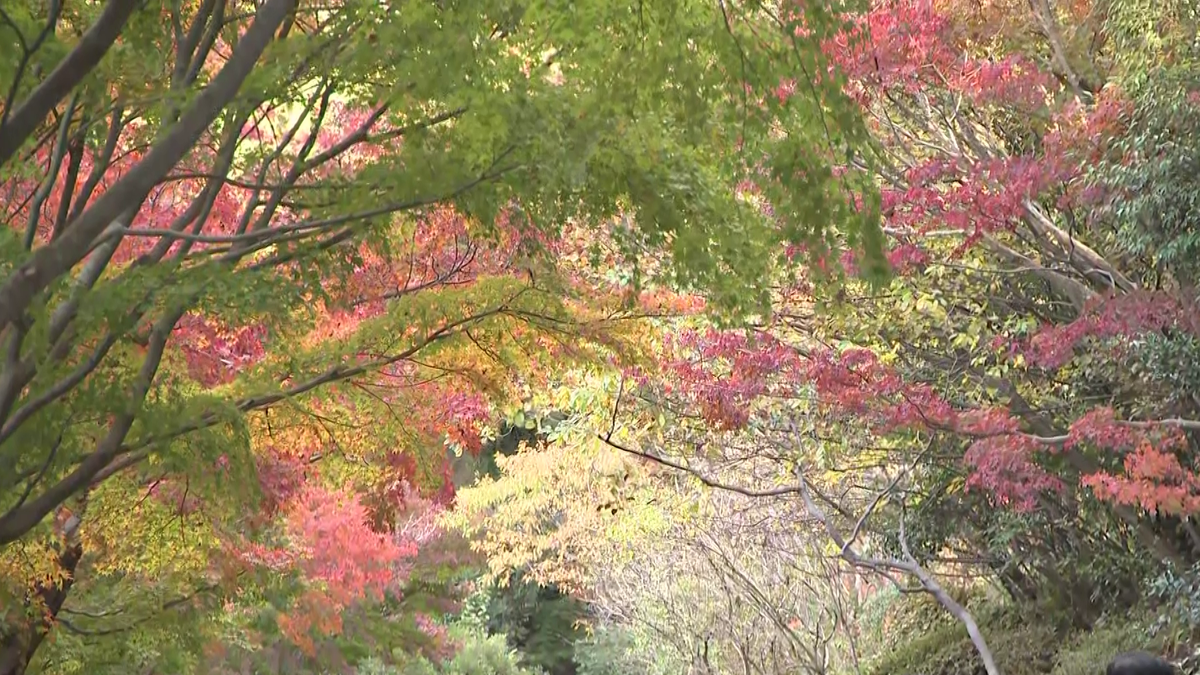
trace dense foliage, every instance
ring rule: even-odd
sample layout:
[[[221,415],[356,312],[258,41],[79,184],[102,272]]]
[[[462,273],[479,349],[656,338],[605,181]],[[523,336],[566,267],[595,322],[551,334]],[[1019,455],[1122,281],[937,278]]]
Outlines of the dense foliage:
[[[878,0],[864,4],[681,0],[625,5],[610,2],[100,1],[16,0],[0,17],[0,541],[0,675],[26,673],[719,674],[1091,674],[1119,648],[1190,650],[1200,625],[1199,338],[1195,212],[1200,96],[1196,11],[1185,2]]]

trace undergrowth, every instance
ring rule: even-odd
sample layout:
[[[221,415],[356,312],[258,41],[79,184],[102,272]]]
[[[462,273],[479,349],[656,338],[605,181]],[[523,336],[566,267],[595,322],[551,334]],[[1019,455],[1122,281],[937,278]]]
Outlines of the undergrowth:
[[[1089,630],[1063,629],[1064,623],[1051,617],[1023,615],[995,597],[977,594],[958,599],[969,607],[1004,675],[1102,675],[1109,660],[1118,652],[1140,649],[1163,654],[1166,647],[1163,638],[1152,635],[1153,618],[1149,612],[1135,611],[1107,617]],[[864,675],[985,675],[985,668],[964,627],[945,612],[930,598],[908,598],[892,604],[881,623],[880,639],[871,650],[874,656],[865,664]]]

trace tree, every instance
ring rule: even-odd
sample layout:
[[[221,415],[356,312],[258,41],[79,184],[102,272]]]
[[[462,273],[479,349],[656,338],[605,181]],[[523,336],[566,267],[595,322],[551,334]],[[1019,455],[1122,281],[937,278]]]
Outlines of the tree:
[[[694,517],[675,524],[669,534],[643,550],[628,564],[604,568],[596,585],[595,613],[600,628],[622,628],[647,637],[640,646],[636,642],[626,648],[650,662],[665,660],[663,652],[714,672],[812,673],[853,672],[858,668],[852,656],[853,626],[845,571],[839,561],[822,556],[824,539],[807,526],[806,519],[787,499],[750,498],[729,491],[708,491],[692,488],[688,497],[698,505]]]
[[[487,559],[487,581],[506,585],[514,575],[526,582],[560,588],[576,597],[587,599],[596,570],[626,557],[669,527],[671,513],[679,507],[673,499],[660,494],[653,478],[642,465],[604,446],[595,438],[592,425],[605,417],[609,393],[602,386],[612,378],[602,371],[563,372],[557,386],[541,395],[566,417],[548,437],[545,447],[524,447],[512,455],[496,457],[498,476],[482,476],[477,482],[459,493],[455,509],[442,515],[442,523],[472,539],[472,547]]]
[[[1195,576],[1197,483],[1196,300],[1192,214],[1195,149],[1190,139],[1196,110],[1195,11],[1181,4],[875,2],[823,45],[867,119],[875,153],[873,165],[853,157],[838,171],[868,173],[879,181],[888,259],[897,274],[884,289],[857,280],[862,265],[851,244],[836,237],[806,250],[812,265],[778,277],[770,311],[733,328],[692,316],[661,316],[653,333],[655,358],[612,377],[605,395],[611,413],[583,421],[609,447],[688,475],[701,485],[773,504],[785,503],[844,561],[902,587],[931,594],[966,626],[989,673],[1004,670],[1005,653],[991,654],[987,634],[958,598],[959,584],[995,583],[1026,616],[1085,630],[1137,603],[1148,579],[1164,571]],[[741,189],[764,212],[787,210],[771,193],[778,184],[758,176]],[[568,531],[556,546],[521,559],[529,564],[596,539],[597,529]],[[652,610],[685,607],[663,624],[676,625],[709,607],[683,593],[687,600],[657,598]],[[515,493],[525,471],[515,463],[507,480]],[[804,89],[784,82],[776,94],[784,99]],[[693,555],[666,546],[688,564]],[[501,517],[496,530],[516,529]],[[683,630],[678,641],[700,640]]]
[[[885,293],[856,282],[852,251],[780,290],[773,315],[746,330],[728,332],[685,326],[665,375],[635,396],[668,412],[678,429],[673,442],[649,444],[655,458],[688,469],[687,458],[765,464],[764,473],[744,474],[740,489],[769,494],[797,493],[802,487],[866,476],[881,488],[877,467],[901,468],[911,481],[871,534],[896,546],[895,521],[907,503],[913,560],[974,560],[975,573],[999,579],[1017,602],[1059,606],[1077,625],[1091,625],[1105,606],[1124,606],[1136,599],[1138,581],[1160,564],[1184,568],[1194,560],[1195,399],[1173,373],[1191,372],[1196,295],[1185,258],[1192,236],[1175,214],[1191,199],[1185,171],[1192,150],[1184,143],[1162,143],[1170,130],[1190,125],[1191,56],[1175,31],[1190,25],[1178,6],[1161,8],[1163,50],[1154,52],[1155,85],[1126,68],[1147,43],[1120,37],[1134,26],[1128,16],[1090,23],[1078,33],[1113,36],[1116,52],[1082,65],[1054,15],[1038,2],[1006,19],[1030,27],[1039,40],[1023,42],[1006,33],[982,53],[975,11],[958,14],[929,3],[882,2],[860,18],[874,40],[856,45],[834,40],[828,47],[845,71],[875,135],[889,258],[900,273]],[[830,270],[847,281],[835,302],[819,286]],[[872,501],[839,502],[845,527],[858,531],[854,508]],[[716,439],[695,418],[745,435]],[[984,4],[983,15],[1003,11],[1002,4]],[[1069,10],[1087,16],[1095,9],[1084,3]]]
[[[6,614],[0,636],[0,674],[21,672],[62,622],[79,588],[107,594],[157,578],[161,595],[216,577],[221,550],[299,527],[305,537],[345,538],[363,515],[384,537],[412,486],[444,503],[452,498],[442,440],[473,447],[481,421],[552,364],[620,354],[626,324],[611,316],[611,291],[587,271],[587,252],[608,241],[639,285],[646,275],[704,291],[726,316],[763,307],[785,242],[816,249],[836,228],[872,253],[877,230],[869,200],[854,209],[849,198],[864,177],[832,175],[829,164],[864,140],[852,108],[832,78],[814,78],[807,97],[768,96],[795,71],[826,72],[819,40],[839,28],[838,14],[814,7],[797,14],[771,4],[680,1],[633,9],[604,3],[519,5],[490,2],[415,7],[350,1],[322,5],[272,0],[253,7],[223,0],[149,5],[111,0],[101,6],[19,3],[0,14],[0,76],[0,177],[5,195],[0,322],[6,358],[0,378],[0,463],[13,469],[0,478],[0,555],[8,597],[37,600],[33,615]],[[760,167],[746,159],[766,157],[780,214],[768,218],[732,189]],[[128,520],[174,522],[195,536],[189,545],[114,536]],[[292,600],[327,573],[325,561],[285,556],[304,573]],[[351,504],[352,523],[331,514],[333,503]],[[656,251],[665,254],[656,268],[636,264]],[[342,571],[374,581],[370,567]]]

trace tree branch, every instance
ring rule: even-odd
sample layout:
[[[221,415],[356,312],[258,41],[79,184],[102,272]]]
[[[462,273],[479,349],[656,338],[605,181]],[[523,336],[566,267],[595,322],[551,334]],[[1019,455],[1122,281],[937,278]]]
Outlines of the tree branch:
[[[133,12],[140,4],[139,0],[109,0],[95,23],[81,38],[78,44],[58,65],[51,73],[0,125],[0,167],[7,162],[59,102],[73,89],[89,75],[114,43]]]
[[[40,291],[80,261],[91,247],[93,240],[132,204],[140,203],[144,195],[189,151],[219,113],[236,94],[273,37],[274,32],[294,5],[295,0],[267,0],[260,7],[253,22],[234,48],[232,55],[186,113],[134,168],[108,190],[72,224],[58,241],[38,249],[29,260],[14,272],[0,289],[0,326],[13,322],[29,305]],[[131,4],[134,0],[110,0],[110,6],[123,1]]]

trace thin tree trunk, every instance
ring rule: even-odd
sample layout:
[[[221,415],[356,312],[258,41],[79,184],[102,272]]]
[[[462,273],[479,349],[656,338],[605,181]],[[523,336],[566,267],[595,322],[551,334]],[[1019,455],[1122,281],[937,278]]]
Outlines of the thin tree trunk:
[[[65,579],[59,584],[38,584],[30,595],[39,599],[43,606],[34,608],[43,612],[36,619],[20,624],[0,627],[4,632],[0,642],[0,675],[23,675],[36,652],[53,627],[52,623],[63,606],[73,584],[75,572],[83,553],[82,544],[77,541],[66,545],[59,557],[58,563],[66,574]]]

